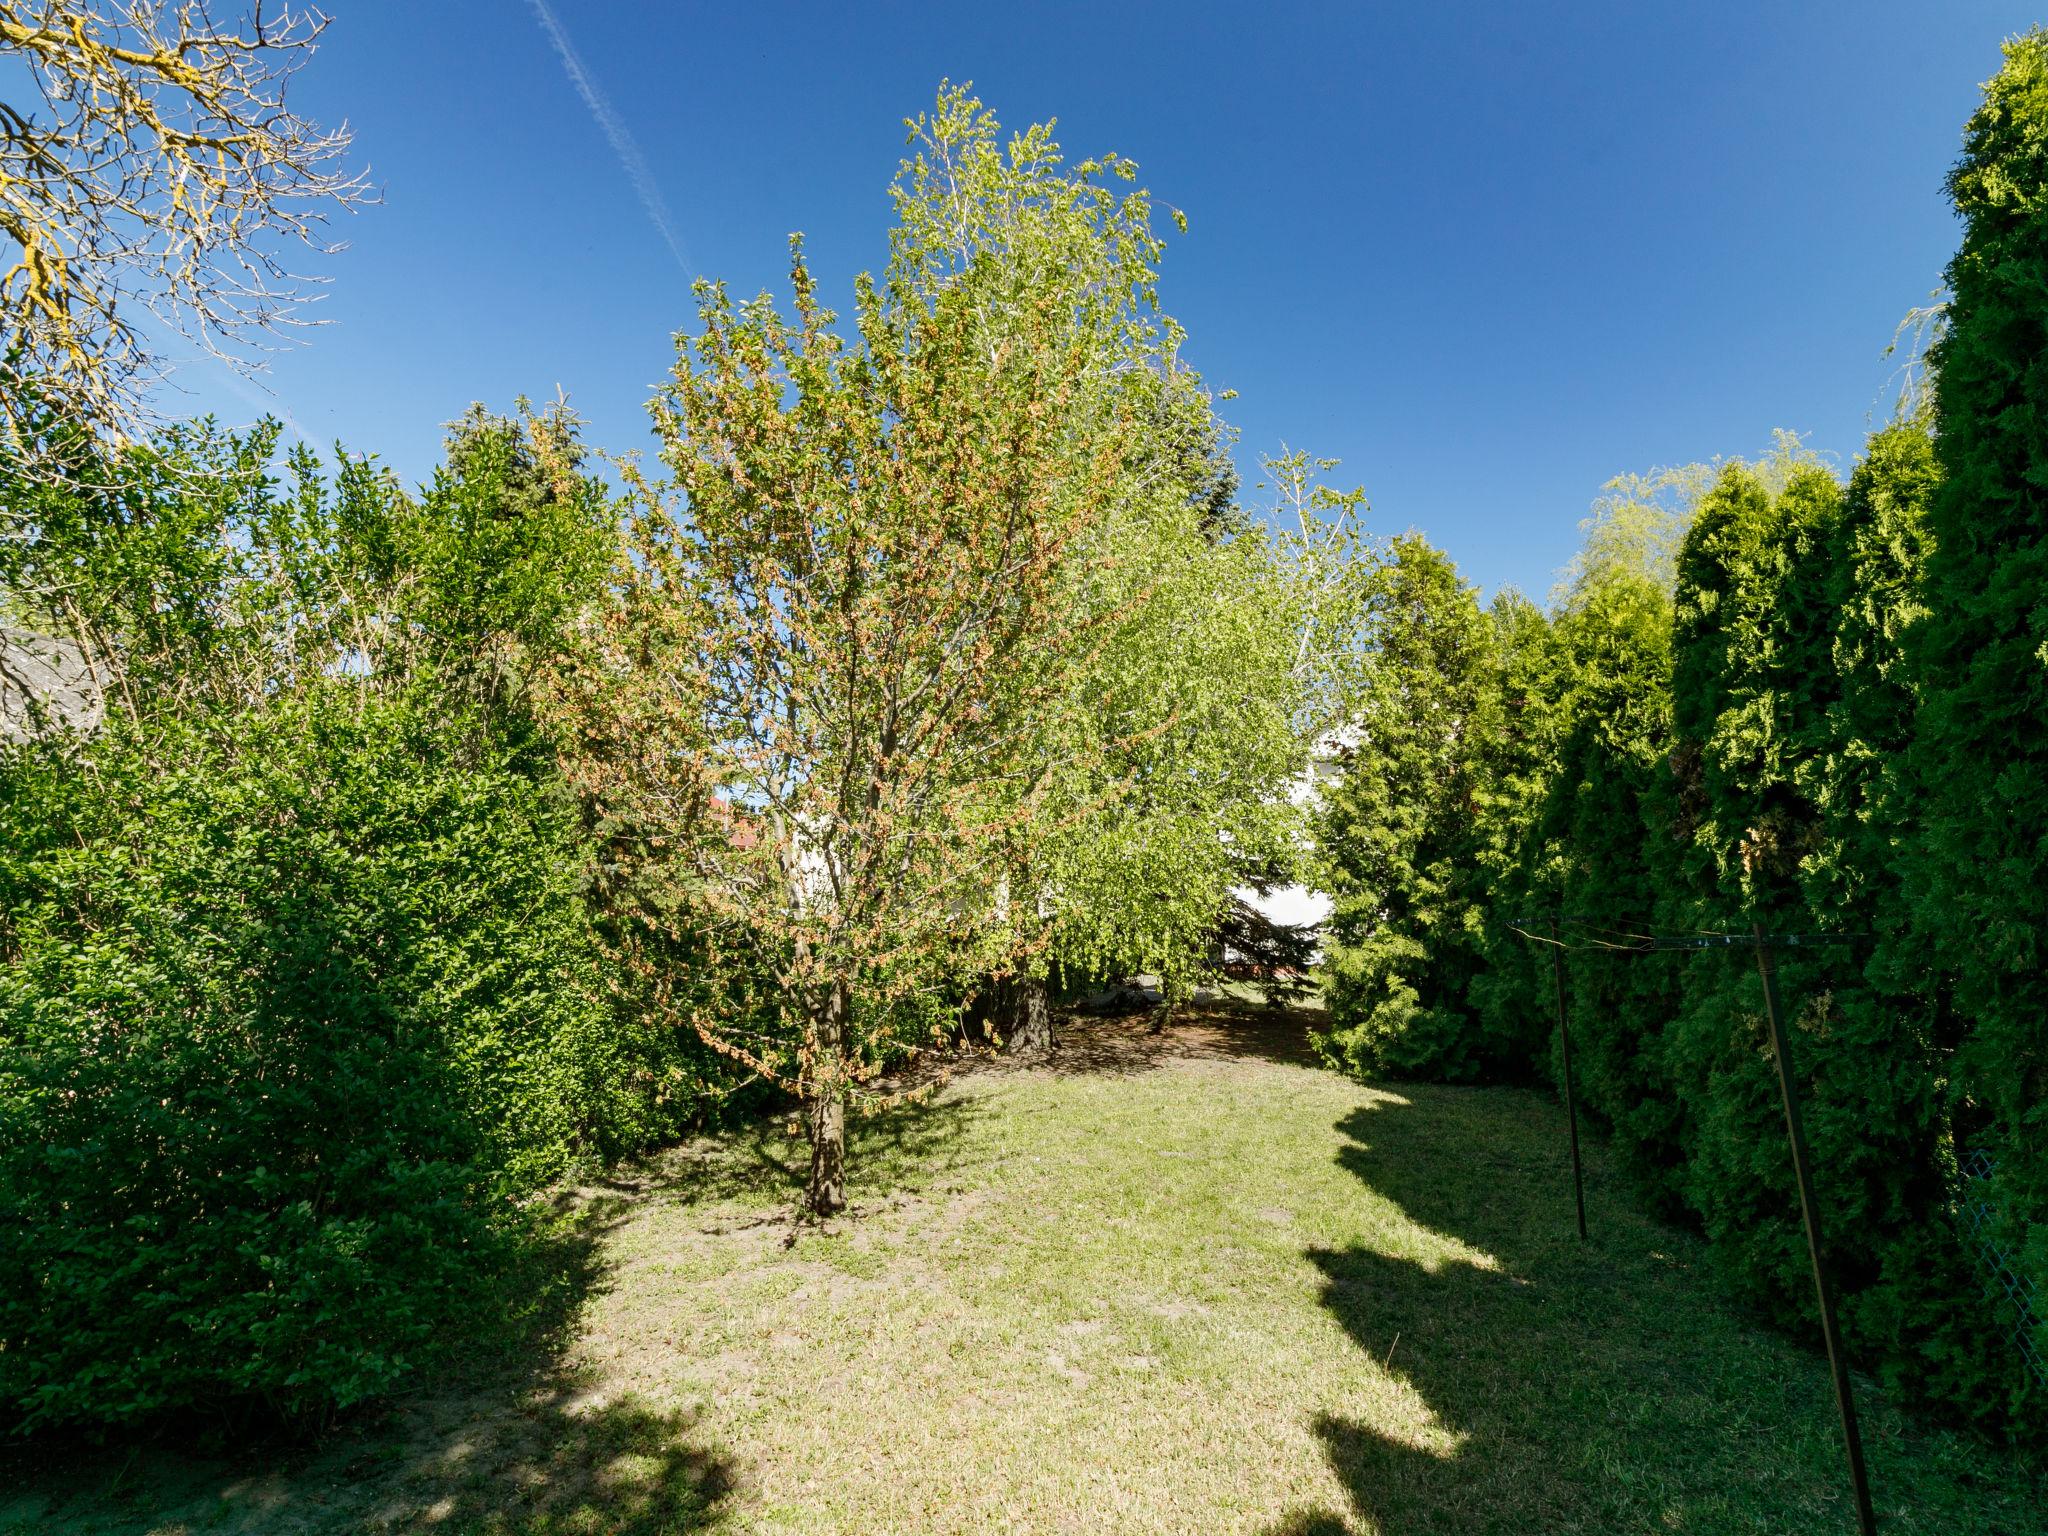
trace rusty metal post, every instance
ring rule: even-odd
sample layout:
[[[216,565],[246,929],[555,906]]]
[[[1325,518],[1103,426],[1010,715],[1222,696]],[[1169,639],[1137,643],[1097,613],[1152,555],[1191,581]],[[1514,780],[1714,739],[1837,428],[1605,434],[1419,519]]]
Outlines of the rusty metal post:
[[[1557,916],[1551,916],[1550,922],[1556,1002],[1561,1041],[1563,1085],[1568,1117],[1578,1235],[1582,1241],[1588,1236],[1585,1207],[1579,1131],[1576,1112],[1575,1090],[1562,958],[1563,953]]]
[[[1874,1536],[1876,1526],[1850,1380],[1841,1347],[1830,1286],[1824,1262],[1805,1135],[1789,1057],[1789,1043],[1782,1020],[1771,949],[1759,922],[1753,926],[1757,962],[1762,980],[1766,1017],[1776,1064],[1784,1114],[1826,1346],[1847,1453],[1856,1512],[1862,1536]]]

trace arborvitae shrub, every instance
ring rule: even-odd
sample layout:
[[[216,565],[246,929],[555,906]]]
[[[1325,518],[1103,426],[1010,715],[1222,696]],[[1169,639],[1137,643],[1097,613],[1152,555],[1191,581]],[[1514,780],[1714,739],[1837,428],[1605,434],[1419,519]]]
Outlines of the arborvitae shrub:
[[[1676,1012],[1676,976],[1670,967],[1602,947],[1650,930],[1652,908],[1675,849],[1670,836],[1667,750],[1670,598],[1641,575],[1622,574],[1602,581],[1580,596],[1558,624],[1572,679],[1571,722],[1544,805],[1543,824],[1558,848],[1557,902],[1574,921],[1563,929],[1564,940],[1583,947],[1565,957],[1567,1009],[1573,1032],[1575,1074],[1581,1102],[1607,1123],[1627,1174],[1657,1205],[1668,1210],[1675,1204],[1674,1174],[1679,1161],[1678,1110],[1663,1057],[1664,1032]],[[1546,1052],[1555,1076],[1560,1045],[1553,1029]]]
[[[1730,469],[1703,502],[1681,555],[1673,660],[1674,757],[1685,764],[1690,808],[1676,887],[1664,907],[1669,928],[1726,932],[1760,921],[1772,933],[1808,928],[1797,873],[1819,839],[1818,810],[1803,784],[1802,755],[1835,688],[1823,578],[1841,504],[1841,488],[1827,471],[1812,467],[1796,474],[1777,497],[1747,470]],[[1666,1057],[1683,1111],[1686,1163],[1682,1187],[1739,1294],[1790,1322],[1811,1313],[1811,1285],[1800,1291],[1804,1249],[1754,958],[1742,949],[1656,957],[1682,973],[1682,1004],[1667,1033]],[[1827,985],[1835,964],[1853,965],[1854,958],[1792,951],[1778,959],[1800,1076],[1807,1078],[1835,1059]],[[1817,1096],[1808,1116],[1819,1146],[1831,1111]]]
[[[1554,1001],[1549,956],[1523,936],[1536,913],[1556,910],[1558,843],[1542,816],[1555,771],[1559,729],[1570,707],[1568,662],[1556,627],[1539,607],[1516,593],[1502,593],[1492,606],[1497,651],[1498,729],[1489,740],[1476,742],[1474,809],[1468,831],[1474,972],[1467,983],[1468,1012],[1498,1075],[1523,1075],[1544,1055],[1543,1043],[1553,1031]]]
[[[1948,272],[1947,331],[1933,351],[1936,456],[1943,476],[1928,513],[1933,542],[1925,586],[1926,619],[1912,638],[1923,690],[1912,757],[1913,791],[1892,824],[1901,842],[1916,945],[1953,977],[1954,1052],[1950,1093],[1957,1144],[1996,1166],[1981,1188],[1999,1242],[2048,1297],[2048,860],[2048,391],[2048,34],[2038,30],[2007,44],[2005,62],[1964,131],[1964,151],[1948,182],[1966,233]],[[2048,1427],[2048,1389],[2017,1373],[2015,1411]],[[2048,1307],[2037,1303],[2034,1344],[2048,1360]],[[2018,1329],[2021,1319],[2003,1306],[1992,1308],[2001,1334]]]
[[[1896,861],[1904,763],[1918,698],[1903,642],[1922,609],[1928,507],[1940,479],[1927,422],[1910,418],[1874,433],[1851,479],[1823,574],[1836,692],[1804,742],[1799,774],[1819,814],[1817,843],[1800,865],[1800,883],[1809,923],[1822,930],[1871,935],[1827,966],[1828,1047],[1812,1089],[1821,1106],[1812,1124],[1832,1242],[1841,1256],[1841,1317],[1850,1348],[1897,1392],[1973,1416],[1996,1418],[2020,1362],[1995,1336],[1982,1274],[1954,1216],[1957,1180],[1945,1081],[1951,1047],[1947,981],[1908,931],[1909,890]]]
[[[1497,650],[1493,626],[1447,557],[1416,536],[1394,539],[1381,597],[1376,667],[1365,699],[1352,722],[1356,738],[1324,803],[1318,837],[1335,897],[1325,945],[1330,1024],[1315,1040],[1330,1063],[1358,1074],[1425,1075],[1457,1080],[1484,1076],[1499,1065],[1473,1025],[1467,994],[1477,959],[1471,833],[1478,784],[1475,745],[1498,733]]]
[[[1633,954],[1599,947],[1650,932],[1769,930],[1857,935],[1853,944],[1778,952],[1777,964],[1843,1325],[1853,1355],[1900,1394],[1994,1421],[2024,1392],[2023,1370],[1955,1215],[1959,1192],[1947,1071],[1957,1032],[1943,965],[1905,919],[1913,897],[1897,853],[1912,834],[1913,785],[1901,769],[1918,699],[1905,642],[1921,612],[1927,505],[1940,479],[1925,422],[1906,419],[1874,435],[1846,490],[1817,465],[1731,466],[1709,490],[1680,550],[1676,603],[1638,563],[1589,560],[1547,631],[1546,709],[1561,737],[1533,757],[1509,735],[1472,745],[1482,814],[1470,845],[1480,878],[1466,899],[1488,922],[1487,964],[1471,994],[1498,1039],[1512,1020],[1541,1016],[1553,1081],[1559,1068],[1548,950],[1499,922],[1505,913],[1543,937],[1547,912],[1564,913],[1566,987],[1581,1105],[1609,1125],[1622,1165],[1663,1212],[1701,1225],[1731,1289],[1787,1326],[1811,1330],[1814,1296],[1752,951]],[[1523,771],[1544,780],[1534,811],[1508,791]]]
[[[1906,421],[1875,435],[1846,492],[1817,468],[1796,472],[1776,495],[1743,471],[1730,472],[1705,502],[1682,556],[1676,632],[1673,762],[1681,767],[1687,839],[1660,908],[1665,929],[1831,932],[1856,942],[1774,955],[1833,1282],[1850,1351],[1904,1393],[1977,1414],[1994,1413],[2010,1384],[1991,1344],[1982,1287],[1949,1213],[1954,1191],[1933,976],[1872,949],[1897,931],[1900,888],[1892,873],[1888,818],[1896,809],[1885,771],[1906,745],[1914,702],[1900,643],[1917,611],[1926,503],[1937,479],[1924,426]],[[1816,1307],[1753,953],[1737,948],[1684,957],[1679,1005],[1664,1046],[1683,1161],[1676,1184],[1736,1294],[1787,1325],[1811,1331]]]

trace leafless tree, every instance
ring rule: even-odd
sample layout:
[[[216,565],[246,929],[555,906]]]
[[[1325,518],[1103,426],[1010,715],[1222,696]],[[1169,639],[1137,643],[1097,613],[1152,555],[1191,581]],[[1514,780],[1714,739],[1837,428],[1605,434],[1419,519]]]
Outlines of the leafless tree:
[[[40,437],[30,422],[40,412],[86,429],[94,439],[123,441],[145,427],[150,386],[164,373],[174,336],[247,372],[307,318],[301,311],[321,279],[295,270],[293,251],[329,254],[328,218],[374,198],[366,178],[346,165],[349,129],[325,130],[299,116],[286,104],[286,87],[328,25],[318,12],[256,9],[223,28],[203,0],[0,0],[0,55],[19,62],[5,89],[27,88],[21,101],[0,101],[0,263],[13,247],[0,287],[0,448],[35,456]],[[40,468],[63,472],[44,455]]]

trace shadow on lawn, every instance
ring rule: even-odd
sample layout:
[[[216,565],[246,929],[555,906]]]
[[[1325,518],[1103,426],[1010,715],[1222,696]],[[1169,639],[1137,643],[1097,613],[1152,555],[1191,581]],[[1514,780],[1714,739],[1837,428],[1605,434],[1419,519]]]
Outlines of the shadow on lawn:
[[[434,1384],[343,1422],[314,1443],[257,1435],[222,1448],[220,1428],[189,1421],[162,1426],[152,1439],[119,1446],[51,1445],[0,1452],[0,1534],[20,1536],[269,1533],[435,1532],[442,1536],[671,1536],[717,1529],[734,1480],[728,1460],[701,1442],[693,1415],[655,1409],[626,1396],[605,1397],[567,1354],[583,1301],[605,1282],[600,1244],[633,1203],[623,1193],[602,1191],[559,1203],[548,1232],[525,1250],[493,1298],[491,1316],[420,1374]]]
[[[1101,1017],[1075,1014],[1060,1019],[1054,1052],[1042,1064],[1058,1075],[1132,1076],[1185,1060],[1262,1060],[1291,1065],[1315,1065],[1307,1034],[1319,1015],[1300,1009],[1270,1008],[1229,998],[1177,1009],[1171,1020],[1155,1030],[1156,1013]]]
[[[514,1395],[493,1395],[460,1409],[445,1404],[416,1410],[391,1432],[369,1439],[347,1461],[327,1458],[327,1476],[306,1478],[297,1490],[270,1490],[259,1483],[239,1500],[261,1517],[249,1528],[270,1530],[268,1521],[324,1505],[321,1481],[341,1493],[330,1515],[310,1529],[459,1532],[487,1536],[540,1536],[585,1531],[610,1536],[671,1536],[718,1529],[734,1478],[727,1460],[696,1442],[694,1417],[627,1400],[588,1402],[574,1378],[556,1375]]]
[[[1368,1424],[1324,1414],[1314,1426],[1352,1504],[1349,1517],[1388,1536],[1647,1531],[1853,1531],[1825,1363],[1790,1340],[1763,1333],[1714,1300],[1711,1282],[1691,1269],[1701,1252],[1693,1240],[1636,1216],[1623,1200],[1591,1199],[1592,1240],[1576,1240],[1560,1108],[1530,1093],[1519,1136],[1503,1141],[1500,1091],[1401,1086],[1400,1094],[1345,1116],[1338,1162],[1418,1224],[1467,1246],[1433,1268],[1362,1245],[1308,1251],[1324,1277],[1322,1300],[1365,1356],[1406,1380],[1453,1442],[1444,1452],[1391,1438]],[[2032,1532],[2028,1491],[1998,1477],[1998,1462],[1980,1461],[1981,1478],[1943,1462],[1957,1447],[1933,1445],[1865,1390],[1867,1436],[1887,1530]],[[1337,1512],[1311,1509],[1273,1528],[1269,1536],[1335,1536],[1356,1528]],[[1588,1195],[1602,1195],[1604,1161],[1594,1148]]]
[[[614,1201],[622,1210],[650,1197],[688,1206],[777,1203],[780,1218],[795,1220],[808,1175],[810,1148],[794,1114],[764,1116],[609,1172],[585,1185],[576,1195],[602,1212]],[[974,1099],[937,1096],[847,1117],[848,1159],[853,1204],[885,1197],[949,1171],[969,1130],[987,1107]]]
[[[1353,1503],[1353,1514],[1389,1536],[1440,1533],[1608,1531],[1616,1528],[1560,1464],[1578,1423],[1599,1410],[1600,1389],[1612,1386],[1617,1363],[1596,1331],[1617,1304],[1597,1283],[1598,1271],[1527,1231],[1530,1207],[1552,1207],[1556,1223],[1569,1223],[1569,1188],[1535,1188],[1528,1163],[1554,1164],[1546,1149],[1519,1146],[1502,1156],[1497,1121],[1457,1135],[1456,1095],[1402,1087],[1398,1096],[1351,1112],[1337,1126],[1347,1139],[1337,1161],[1377,1193],[1400,1204],[1411,1221],[1477,1249],[1474,1258],[1447,1257],[1435,1269],[1361,1245],[1308,1251],[1324,1278],[1322,1299],[1364,1354],[1406,1378],[1456,1445],[1449,1455],[1382,1435],[1369,1426],[1326,1415],[1314,1426]],[[1311,1512],[1278,1527],[1273,1536],[1336,1536],[1353,1528],[1334,1512]]]

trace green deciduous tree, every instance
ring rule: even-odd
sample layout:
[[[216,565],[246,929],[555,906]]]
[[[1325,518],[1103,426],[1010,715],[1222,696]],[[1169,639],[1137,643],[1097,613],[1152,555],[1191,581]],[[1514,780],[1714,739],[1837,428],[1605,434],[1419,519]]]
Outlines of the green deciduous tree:
[[[883,1062],[928,1039],[960,978],[1012,970],[1037,932],[1038,890],[1016,883],[1058,828],[1054,767],[1109,752],[1117,738],[1088,738],[1072,719],[1093,659],[1121,611],[1147,594],[1114,592],[1119,527],[1146,523],[1162,497],[1192,517],[1186,481],[1145,475],[1150,394],[1128,380],[1169,366],[1167,333],[1152,310],[1152,265],[1161,249],[1143,192],[1117,190],[1131,168],[1114,158],[1067,168],[1044,126],[1001,143],[994,120],[964,91],[948,90],[912,130],[918,146],[893,188],[899,215],[884,276],[857,284],[854,340],[839,336],[796,249],[793,316],[700,287],[701,334],[682,345],[673,381],[654,404],[670,481],[642,487],[595,678],[625,680],[634,720],[659,731],[628,767],[673,811],[677,888],[773,982],[774,1018],[692,1010],[706,1038],[795,1090],[805,1107],[813,1154],[807,1204],[820,1215],[844,1205],[845,1112]]]
[[[1169,1010],[1214,963],[1215,935],[1246,872],[1289,868],[1299,850],[1299,812],[1286,790],[1308,758],[1308,674],[1298,652],[1314,599],[1293,564],[1260,527],[1218,525],[1207,502],[1175,498],[1119,538],[1102,594],[1116,614],[1082,681],[1080,706],[1069,719],[1086,737],[1062,758],[1054,789],[1067,810],[1035,877],[1048,896],[1048,955],[1071,975],[1155,971],[1162,976]]]

